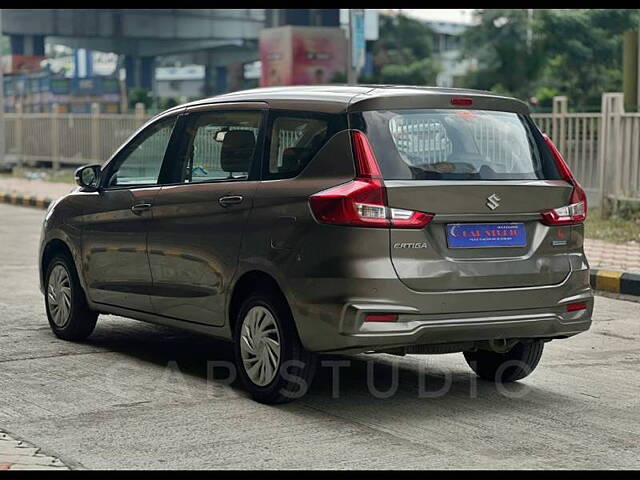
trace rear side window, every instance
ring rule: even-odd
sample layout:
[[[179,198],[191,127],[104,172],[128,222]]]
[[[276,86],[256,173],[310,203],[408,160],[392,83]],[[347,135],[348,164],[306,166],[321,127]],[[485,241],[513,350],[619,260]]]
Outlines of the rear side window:
[[[272,111],[268,133],[267,148],[267,165],[263,174],[264,179],[275,179],[290,178],[298,175],[326,142],[330,138],[337,132],[346,128],[346,117],[341,115],[294,111]]]
[[[497,111],[444,109],[440,110],[423,110],[371,111],[353,115],[352,122],[353,128],[363,129],[368,136],[385,179],[406,180],[506,180],[529,179],[559,179],[555,164],[541,144],[542,138],[534,125],[524,115]]]
[[[211,181],[218,181],[247,180],[257,149],[257,140],[263,113],[259,111],[213,111],[194,115],[194,119],[187,128],[190,140],[187,146],[181,174],[181,183],[193,183]]]

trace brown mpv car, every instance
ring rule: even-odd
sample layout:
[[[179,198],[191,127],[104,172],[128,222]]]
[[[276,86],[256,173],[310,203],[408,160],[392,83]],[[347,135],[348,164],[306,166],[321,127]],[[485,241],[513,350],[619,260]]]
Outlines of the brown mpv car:
[[[254,398],[270,404],[302,396],[312,378],[318,352],[376,352],[421,354],[462,352],[480,378],[504,382],[519,380],[536,368],[546,341],[568,337],[589,329],[593,305],[588,264],[583,251],[583,225],[586,215],[586,196],[552,142],[534,126],[524,102],[480,91],[390,86],[302,86],[259,89],[237,92],[178,106],[154,117],[130,137],[105,164],[82,167],[76,173],[78,188],[51,205],[44,222],[40,254],[41,280],[49,322],[56,336],[70,340],[85,339],[93,330],[99,313],[113,314],[190,330],[233,341],[238,373]]]

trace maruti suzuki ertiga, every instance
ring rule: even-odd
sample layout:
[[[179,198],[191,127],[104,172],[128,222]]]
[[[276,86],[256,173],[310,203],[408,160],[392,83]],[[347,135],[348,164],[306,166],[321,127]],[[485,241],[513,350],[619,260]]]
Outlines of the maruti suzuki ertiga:
[[[537,366],[545,341],[569,337],[590,328],[593,303],[588,264],[583,252],[583,225],[586,215],[586,196],[553,143],[532,123],[526,104],[514,99],[472,90],[386,86],[304,86],[257,89],[232,93],[172,108],[147,122],[104,164],[81,167],[75,174],[79,187],[55,203],[45,217],[40,254],[41,280],[49,322],[56,336],[72,341],[87,337],[93,330],[99,313],[115,314],[215,336],[233,342],[239,375],[255,399],[270,404],[301,396],[313,375],[318,352],[421,354],[463,352],[468,363],[481,378],[505,383],[523,378]]]

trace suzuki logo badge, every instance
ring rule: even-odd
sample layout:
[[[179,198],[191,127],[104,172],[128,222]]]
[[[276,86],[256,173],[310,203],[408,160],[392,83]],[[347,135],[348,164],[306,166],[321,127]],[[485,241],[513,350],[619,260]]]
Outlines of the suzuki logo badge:
[[[489,209],[494,210],[498,207],[500,203],[499,203],[501,199],[500,196],[495,193],[493,193],[487,198],[486,205]]]

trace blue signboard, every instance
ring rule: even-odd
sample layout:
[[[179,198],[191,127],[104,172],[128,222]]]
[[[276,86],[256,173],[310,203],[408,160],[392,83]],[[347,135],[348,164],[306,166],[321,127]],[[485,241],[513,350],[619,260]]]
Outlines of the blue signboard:
[[[118,80],[115,78],[111,78],[99,77],[101,83],[101,87],[102,93],[107,94],[111,93],[112,94],[120,94],[120,88]]]
[[[464,223],[460,224],[446,224],[447,240],[449,248],[478,248],[501,247],[522,247],[526,246],[526,232],[524,223]]]
[[[54,94],[71,94],[71,80],[64,78],[52,78],[50,82],[51,92]]]

